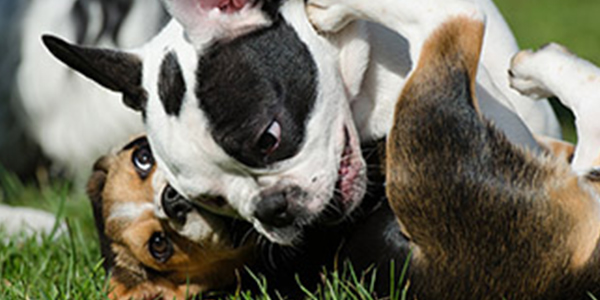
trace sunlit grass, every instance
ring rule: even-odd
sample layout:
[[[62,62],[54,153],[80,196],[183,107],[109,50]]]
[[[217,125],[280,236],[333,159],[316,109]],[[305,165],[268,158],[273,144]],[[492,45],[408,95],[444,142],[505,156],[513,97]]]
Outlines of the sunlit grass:
[[[67,223],[67,232],[39,237],[35,236],[27,237],[20,235],[8,237],[0,231],[0,241],[9,241],[0,244],[0,299],[102,299],[105,281],[104,271],[101,266],[100,254],[90,204],[84,196],[72,190],[68,184],[62,182],[39,187],[23,184],[15,177],[5,173],[0,173],[0,202],[14,205],[35,207],[54,213],[63,221]]]

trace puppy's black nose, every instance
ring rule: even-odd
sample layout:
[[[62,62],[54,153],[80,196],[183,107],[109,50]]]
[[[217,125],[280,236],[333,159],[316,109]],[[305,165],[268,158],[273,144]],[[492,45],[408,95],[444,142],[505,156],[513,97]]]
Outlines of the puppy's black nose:
[[[161,197],[161,201],[164,211],[169,218],[181,224],[185,224],[188,213],[192,211],[194,208],[192,204],[169,185],[164,189]]]
[[[290,210],[290,206],[288,202],[288,193],[280,191],[279,192],[263,195],[261,201],[257,205],[255,213],[255,217],[261,222],[266,225],[276,227],[285,227],[290,225],[294,222],[295,216]]]

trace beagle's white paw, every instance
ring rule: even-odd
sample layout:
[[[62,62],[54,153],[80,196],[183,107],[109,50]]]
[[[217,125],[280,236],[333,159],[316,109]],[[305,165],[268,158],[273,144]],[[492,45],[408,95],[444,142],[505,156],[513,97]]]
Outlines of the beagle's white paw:
[[[546,98],[555,96],[553,88],[546,79],[547,75],[560,73],[561,69],[556,63],[558,61],[563,61],[565,56],[572,56],[571,52],[563,46],[555,43],[550,43],[536,51],[530,50],[524,50],[519,52],[512,58],[511,65],[509,72],[509,78],[511,87],[526,96],[536,99]]]
[[[516,54],[512,59],[509,74],[510,86],[524,95],[536,99],[548,98],[556,95],[554,87],[550,86],[550,82],[546,76],[559,76],[564,70],[561,66],[563,61],[568,61],[571,59],[564,59],[574,56],[566,47],[554,43],[550,43],[536,51],[530,50],[524,50]]]

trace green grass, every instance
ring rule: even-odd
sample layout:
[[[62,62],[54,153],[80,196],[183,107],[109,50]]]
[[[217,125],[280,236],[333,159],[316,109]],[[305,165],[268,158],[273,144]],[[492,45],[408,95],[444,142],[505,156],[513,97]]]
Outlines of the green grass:
[[[67,183],[57,182],[43,185],[39,187],[22,184],[12,176],[0,172],[0,203],[31,206],[47,210],[58,214],[69,223],[69,234],[56,238],[44,237],[40,243],[35,239],[12,238],[9,244],[0,244],[0,299],[100,299],[105,298],[103,291],[105,286],[104,273],[101,267],[101,259],[90,205],[85,195]],[[597,16],[600,12],[600,0],[546,0],[542,1],[512,0],[498,0],[497,4],[513,29],[522,48],[536,48],[551,41],[563,44],[579,55],[596,63],[600,63],[600,20]],[[345,271],[328,273],[324,276],[324,284],[316,291],[306,291],[308,299],[372,299],[371,290],[373,277],[358,275],[345,267]],[[233,297],[239,299],[271,299],[265,295],[256,295],[240,292]],[[405,291],[404,287],[394,288],[394,299],[402,299]],[[565,112],[561,111],[565,124],[571,122]],[[574,140],[572,132],[566,132],[567,139]],[[6,237],[0,232],[0,241]]]
[[[0,202],[39,208],[55,213],[68,224],[68,232],[59,236],[50,235],[39,238],[21,236],[7,237],[0,232],[0,240],[11,239],[9,243],[0,243],[0,299],[102,299],[105,282],[95,228],[90,204],[82,194],[73,192],[69,184],[57,183],[40,187],[24,185],[14,177],[3,172],[0,176]]]

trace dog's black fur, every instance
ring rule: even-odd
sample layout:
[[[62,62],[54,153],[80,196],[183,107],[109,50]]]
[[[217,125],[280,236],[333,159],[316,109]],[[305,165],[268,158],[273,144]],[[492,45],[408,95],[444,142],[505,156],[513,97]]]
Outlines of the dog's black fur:
[[[250,33],[228,42],[218,43],[209,49],[200,58],[196,73],[198,86],[194,89],[202,111],[207,115],[214,139],[228,154],[250,167],[264,168],[274,163],[294,156],[300,149],[305,138],[305,124],[316,100],[317,94],[318,72],[312,56],[307,47],[299,38],[294,29],[281,18],[277,17],[271,26]],[[282,134],[278,148],[272,153],[266,156],[261,150],[258,141],[267,127],[276,120],[280,125]]]
[[[118,38],[125,20],[134,5],[134,1],[130,0],[78,0],[73,3],[71,10],[71,17],[74,23],[76,32],[76,40],[78,44],[97,44],[101,38],[108,37],[115,45],[120,46]],[[90,5],[100,5],[102,14],[102,25],[99,31],[93,36],[89,36],[89,26],[92,21],[91,10]],[[170,18],[167,13],[163,10],[163,21],[154,30],[159,31],[166,23]]]
[[[178,60],[176,52],[170,52],[165,55],[161,67],[159,78],[158,93],[166,113],[172,116],[178,116],[180,112],[183,98],[187,90],[183,76],[181,67]]]

